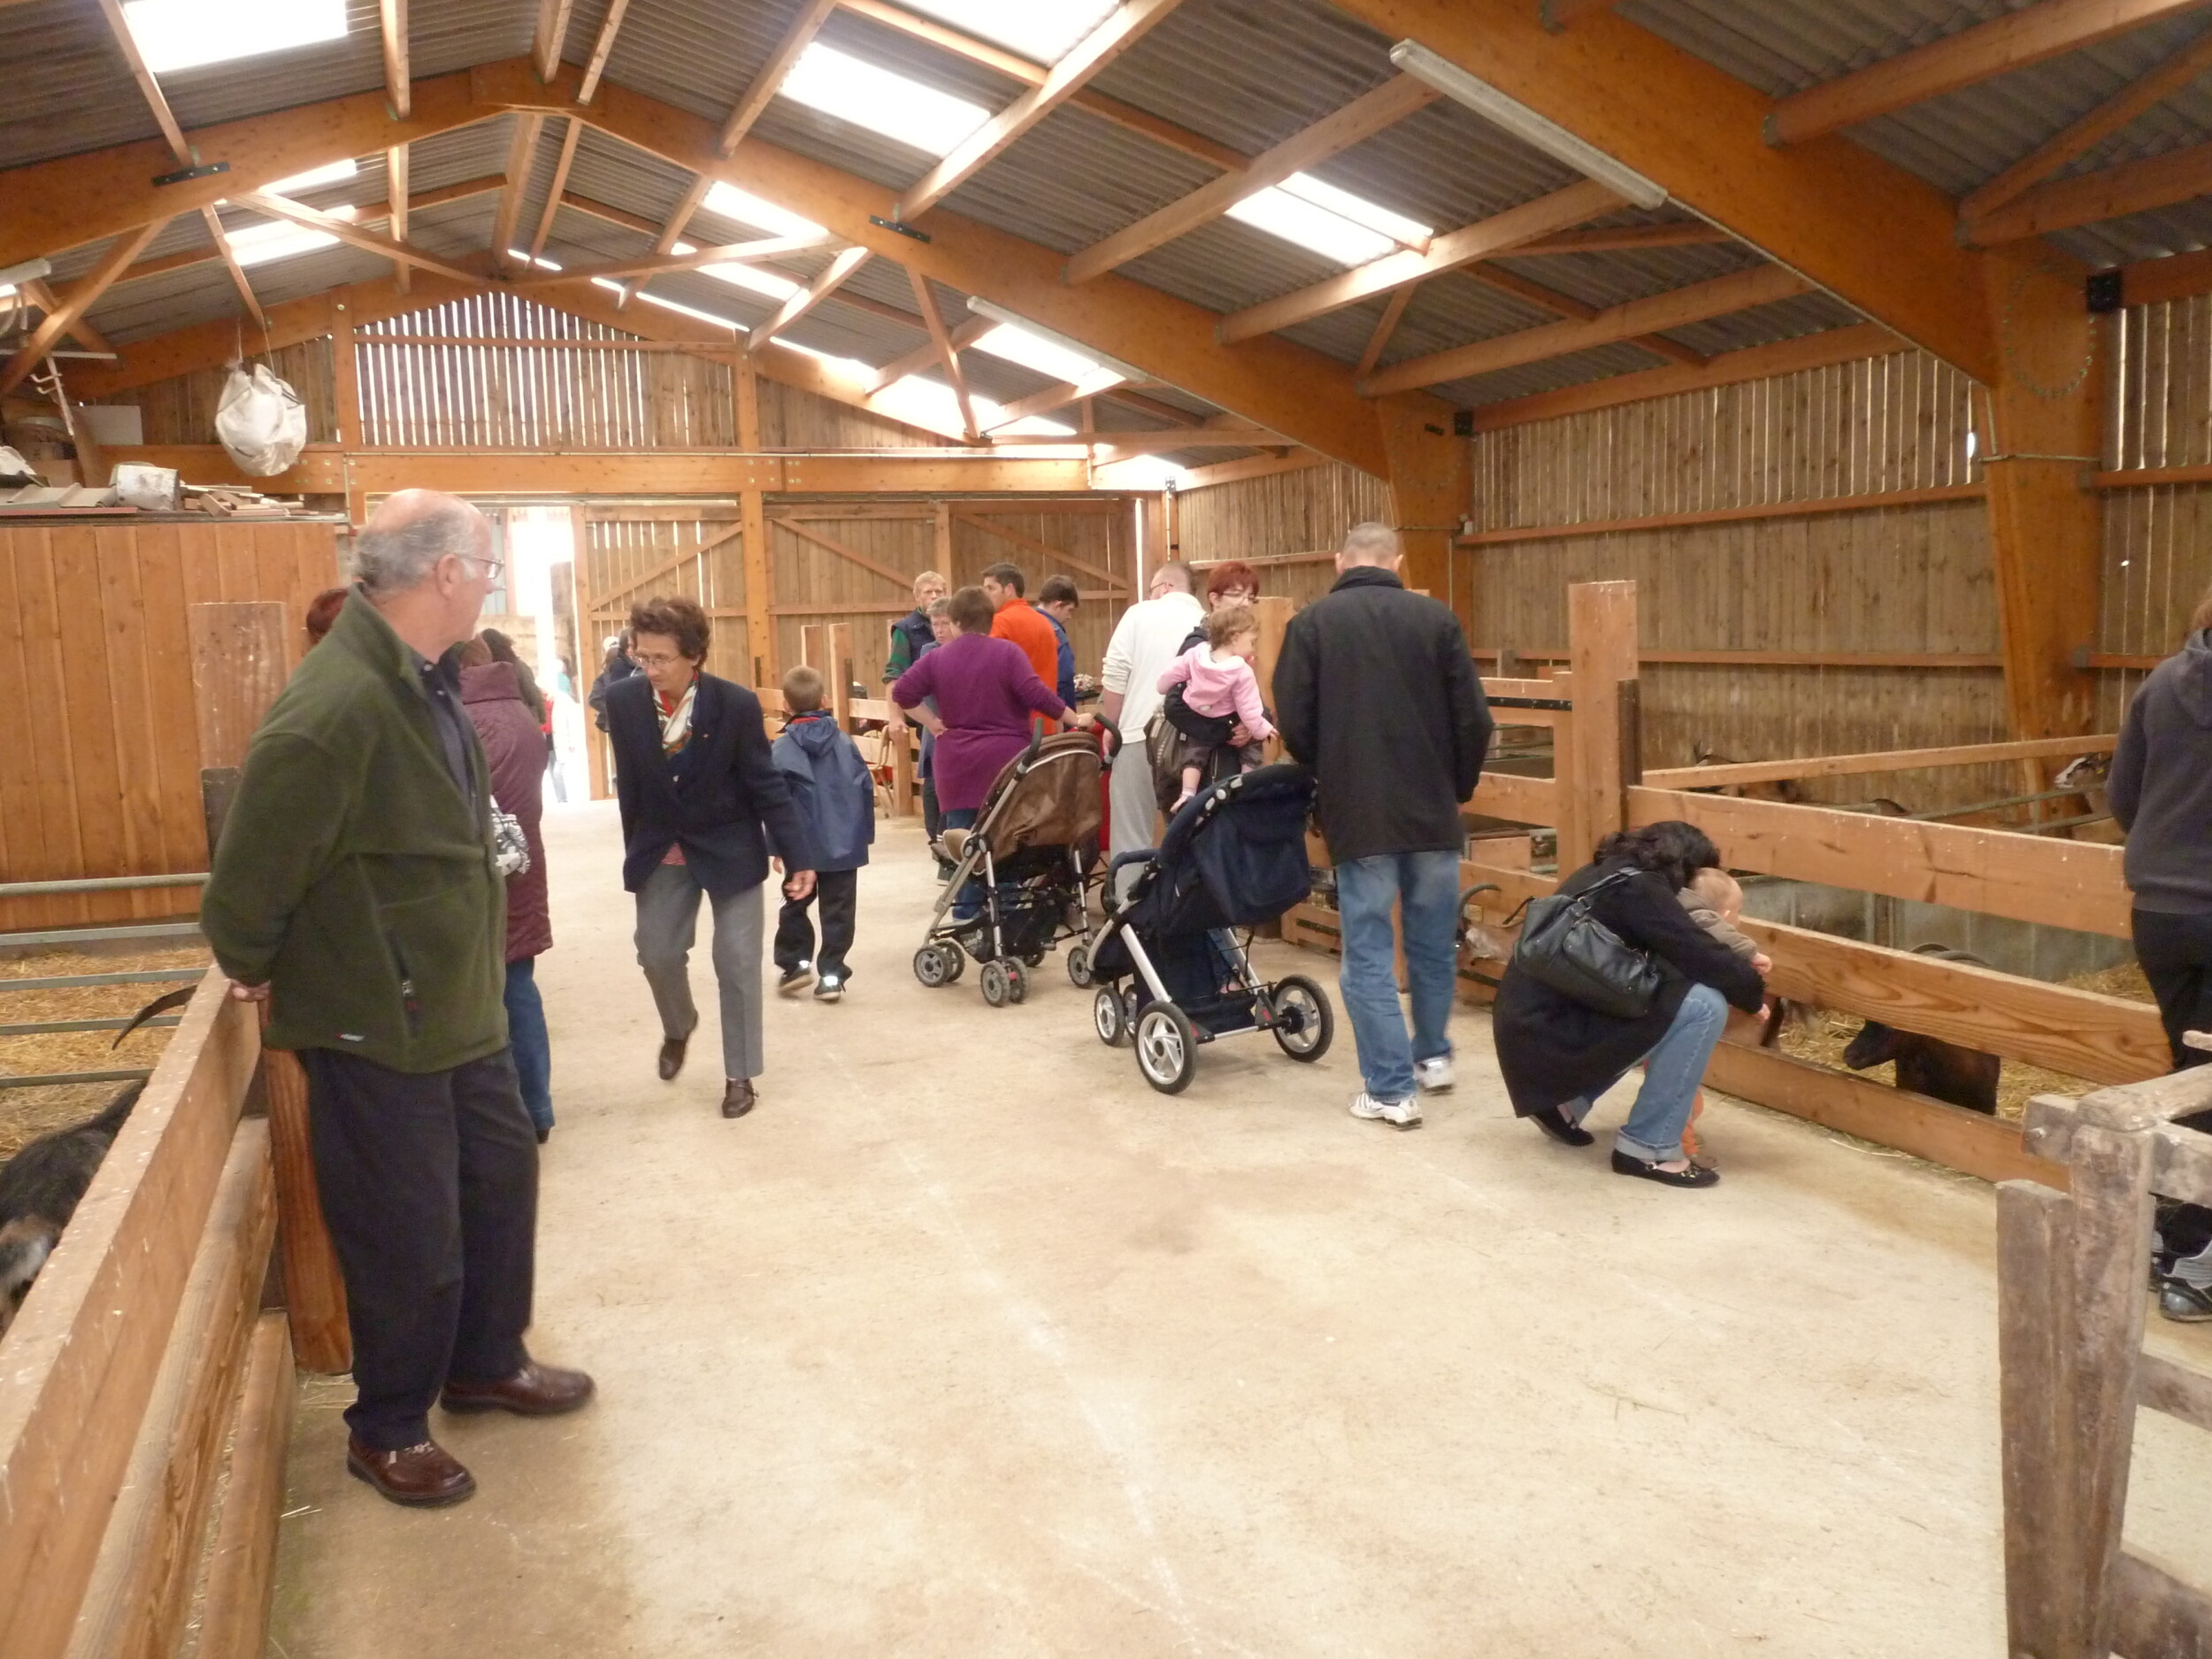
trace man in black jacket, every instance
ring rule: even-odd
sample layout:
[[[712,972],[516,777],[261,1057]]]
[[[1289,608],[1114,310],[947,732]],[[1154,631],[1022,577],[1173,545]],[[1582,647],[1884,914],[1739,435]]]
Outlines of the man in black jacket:
[[[725,1118],[741,1118],[757,1103],[753,1079],[761,1071],[763,886],[770,872],[768,841],[771,834],[786,864],[785,898],[803,902],[814,889],[816,859],[808,831],[773,761],[759,700],[752,691],[703,672],[711,626],[703,611],[689,598],[667,596],[640,603],[630,613],[639,675],[610,688],[607,709],[626,847],[624,885],[637,896],[637,952],[664,1026],[657,1072],[664,1081],[679,1075],[699,1015],[689,987],[687,962],[703,894],[711,902],[726,1083],[721,1110]]]
[[[1335,866],[1341,933],[1340,993],[1355,1033],[1365,1088],[1351,1103],[1352,1115],[1409,1130],[1423,1120],[1416,1093],[1449,1089],[1454,1079],[1448,1026],[1455,995],[1456,905],[1465,836],[1458,809],[1475,791],[1494,727],[1459,621],[1445,604],[1406,591],[1396,572],[1402,549],[1393,528],[1371,522],[1353,527],[1335,560],[1340,576],[1330,593],[1290,620],[1272,682],[1279,729],[1290,755],[1315,769],[1318,813]],[[1394,980],[1393,906],[1401,907],[1414,1022],[1410,1041]]]

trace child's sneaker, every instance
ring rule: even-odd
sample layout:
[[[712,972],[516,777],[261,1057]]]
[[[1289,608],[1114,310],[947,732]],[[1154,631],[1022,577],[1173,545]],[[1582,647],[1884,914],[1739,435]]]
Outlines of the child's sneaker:
[[[834,1003],[841,998],[843,980],[836,976],[823,976],[813,989],[813,999],[819,1002]]]
[[[1423,1093],[1439,1093],[1451,1090],[1455,1083],[1452,1056],[1448,1054],[1416,1062],[1414,1069],[1418,1087]]]
[[[1408,1130],[1420,1127],[1423,1118],[1417,1102],[1412,1098],[1398,1101],[1379,1100],[1364,1091],[1354,1098],[1349,1109],[1351,1115],[1358,1118],[1385,1122],[1396,1129]]]
[[[783,969],[776,984],[779,994],[790,995],[805,987],[813,978],[811,964],[802,963]]]

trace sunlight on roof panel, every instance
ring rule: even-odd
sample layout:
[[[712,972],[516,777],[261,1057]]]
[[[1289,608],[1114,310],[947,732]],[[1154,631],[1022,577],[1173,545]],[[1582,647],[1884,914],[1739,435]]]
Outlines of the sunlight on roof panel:
[[[1068,50],[1116,10],[1116,0],[902,0],[907,9],[933,16],[965,32],[1047,65],[1056,63]]]
[[[863,380],[872,377],[877,373],[876,366],[853,357],[839,355],[787,338],[778,337],[774,343],[812,357],[843,374]]]
[[[225,232],[225,240],[240,266],[248,267],[296,256],[336,244],[338,238],[332,234],[280,220],[273,220]]]
[[[1401,243],[1414,244],[1425,242],[1435,234],[1432,228],[1306,173],[1298,173],[1285,180],[1279,188]]]
[[[1407,244],[1425,242],[1432,234],[1432,228],[1300,173],[1230,207],[1227,215],[1347,266],[1367,263]]]
[[[780,302],[800,291],[803,285],[788,278],[741,263],[724,262],[696,267],[698,273],[714,278],[728,285],[772,298]],[[672,245],[672,251],[680,256],[696,251],[694,244],[680,241]]]
[[[750,332],[745,324],[641,289],[634,295],[634,298],[659,308],[716,326],[733,329],[738,332]]]
[[[562,271],[565,267],[558,262],[539,256],[533,255],[526,250],[511,247],[507,250],[508,256],[518,263],[555,272]]]
[[[877,410],[915,425],[950,431],[960,431],[962,421],[957,401],[949,383],[933,374],[910,374],[878,393],[872,401]],[[1035,416],[998,428],[998,435],[1072,436],[1075,428],[1046,417]],[[979,426],[987,431],[1004,419],[1005,408],[990,398],[971,394],[970,403]]]
[[[348,158],[279,180],[262,188],[269,194],[288,195],[353,179],[358,174],[357,164],[351,158]]]
[[[987,119],[990,112],[981,107],[817,42],[807,48],[779,89],[780,95],[935,156],[943,157]]]
[[[1061,381],[1078,382],[1098,372],[1102,365],[1096,361],[1022,328],[1001,324],[975,342],[974,348]]]
[[[149,70],[159,74],[342,39],[348,33],[346,0],[124,0],[123,14]]]
[[[777,235],[797,236],[819,236],[826,234],[825,227],[727,182],[717,182],[702,200],[702,207],[713,215]]]

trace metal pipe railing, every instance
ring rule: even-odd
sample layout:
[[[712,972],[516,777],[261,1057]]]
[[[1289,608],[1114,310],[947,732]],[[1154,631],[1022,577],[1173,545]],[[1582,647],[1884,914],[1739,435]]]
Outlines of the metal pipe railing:
[[[210,879],[209,872],[190,872],[118,877],[41,880],[0,884],[0,898],[62,894],[73,894],[203,885]]]

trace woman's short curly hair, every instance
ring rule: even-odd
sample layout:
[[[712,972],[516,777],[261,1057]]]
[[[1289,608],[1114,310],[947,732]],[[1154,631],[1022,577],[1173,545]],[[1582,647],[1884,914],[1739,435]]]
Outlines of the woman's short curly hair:
[[[711,623],[697,603],[683,595],[662,595],[634,604],[626,624],[632,636],[649,633],[675,639],[680,654],[695,662],[703,661],[711,636]]]
[[[1231,560],[1213,567],[1209,572],[1205,588],[1205,595],[1209,603],[1219,594],[1233,589],[1240,589],[1256,597],[1261,581],[1254,566],[1241,560]]]
[[[1598,844],[1594,861],[1601,863],[1617,858],[1624,859],[1632,866],[1661,875],[1678,892],[1688,885],[1700,868],[1723,866],[1720,852],[1707,834],[1693,824],[1679,820],[1665,820],[1632,830],[1610,833]]]

